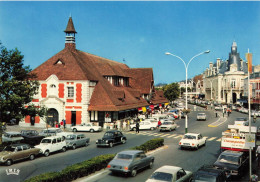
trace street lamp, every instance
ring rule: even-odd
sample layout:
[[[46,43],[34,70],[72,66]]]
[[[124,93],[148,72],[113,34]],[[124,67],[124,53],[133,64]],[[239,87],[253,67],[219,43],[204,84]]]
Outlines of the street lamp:
[[[206,54],[210,52],[210,50],[209,50],[202,52],[194,56],[189,60],[188,64],[186,64],[184,60],[178,56],[168,52],[164,53],[167,55],[170,55],[176,57],[181,60],[184,64],[186,73],[186,80],[185,84],[186,82],[185,88],[186,86],[186,105],[185,103],[186,110],[188,109],[187,98],[187,92],[188,94],[187,87],[188,71],[188,67],[190,63],[194,58],[199,56],[203,54]],[[188,120],[187,113],[186,111],[185,120],[185,133],[189,132],[188,131]]]

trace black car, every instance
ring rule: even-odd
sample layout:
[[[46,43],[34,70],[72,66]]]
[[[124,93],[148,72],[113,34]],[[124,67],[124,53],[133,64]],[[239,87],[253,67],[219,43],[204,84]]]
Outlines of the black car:
[[[126,139],[127,140],[125,136],[123,135],[121,131],[115,130],[110,130],[112,131],[107,131],[104,135],[102,139],[98,139],[96,142],[97,147],[102,146],[107,146],[112,147],[116,144],[121,144],[122,142],[122,144],[126,143]]]
[[[45,136],[41,135],[39,135],[39,133],[35,130],[23,130],[22,129],[21,134],[24,139],[23,142],[33,146],[36,145],[38,145]]]
[[[247,153],[245,152],[235,151],[227,150],[223,152],[222,152],[215,163],[214,164],[215,167],[219,169],[224,169],[226,173],[227,177],[239,177],[243,175],[248,168],[249,164],[249,157]]]
[[[227,181],[227,179],[226,175],[225,170],[215,168],[214,166],[205,166],[207,165],[203,166],[193,175],[193,182],[225,182]]]

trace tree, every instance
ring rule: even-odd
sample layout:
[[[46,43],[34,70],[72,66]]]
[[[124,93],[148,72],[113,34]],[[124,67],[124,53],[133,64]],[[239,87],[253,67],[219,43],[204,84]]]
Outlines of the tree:
[[[168,85],[166,85],[163,87],[164,95],[168,100],[172,101],[179,97],[180,93],[180,91],[179,84],[177,83],[172,83]]]
[[[30,74],[31,69],[27,66],[23,66],[23,59],[24,57],[18,49],[8,50],[0,43],[0,104],[0,122],[8,122],[12,119],[16,119],[18,121],[25,116],[30,114],[39,115],[43,114],[45,112],[40,112],[42,108],[36,107],[32,104],[29,105],[33,98],[38,92],[39,83],[36,79],[36,75]],[[1,132],[0,130],[0,143],[1,141]]]

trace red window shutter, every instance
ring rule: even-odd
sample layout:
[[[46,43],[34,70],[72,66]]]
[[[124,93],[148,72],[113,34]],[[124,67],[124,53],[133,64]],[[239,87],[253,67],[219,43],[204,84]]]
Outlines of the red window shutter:
[[[25,123],[30,123],[30,116],[28,114],[25,118]]]
[[[64,98],[64,84],[62,83],[60,84],[59,85],[59,98]]]
[[[66,120],[66,124],[71,124],[71,111],[65,111],[66,117],[65,115]]]
[[[79,103],[82,101],[82,84],[78,83],[77,85],[76,83],[76,102]]]
[[[41,92],[42,90],[41,94],[42,98],[46,98],[47,96],[47,84],[41,84]]]
[[[81,123],[81,115],[82,111],[76,111],[76,125],[82,124]]]
[[[37,116],[35,118],[35,123],[40,123],[40,118],[41,117]]]

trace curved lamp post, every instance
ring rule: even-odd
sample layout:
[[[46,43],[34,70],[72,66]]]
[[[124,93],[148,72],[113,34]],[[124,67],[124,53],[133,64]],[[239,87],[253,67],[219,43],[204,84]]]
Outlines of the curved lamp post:
[[[186,90],[186,103],[185,105],[186,109],[185,107],[186,111],[188,109],[187,98],[187,85],[188,71],[188,67],[190,63],[194,58],[199,56],[203,54],[206,54],[210,52],[210,50],[209,50],[202,52],[194,56],[189,60],[188,64],[186,64],[184,60],[178,56],[168,52],[164,53],[167,55],[170,55],[176,57],[181,60],[184,64],[186,73],[186,86],[185,84]],[[188,131],[188,119],[187,114],[186,112],[185,119],[185,133],[189,132]]]

